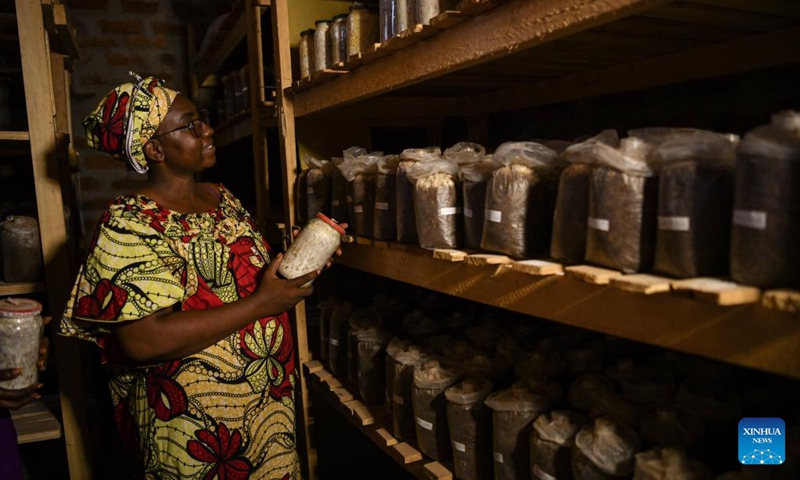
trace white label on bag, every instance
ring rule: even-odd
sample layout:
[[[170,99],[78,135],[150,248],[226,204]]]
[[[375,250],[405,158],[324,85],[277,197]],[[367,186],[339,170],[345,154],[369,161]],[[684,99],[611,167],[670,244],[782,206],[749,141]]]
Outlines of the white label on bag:
[[[404,401],[403,397],[396,395],[398,394],[393,394],[393,398],[394,402],[395,403],[399,405],[404,405]]]
[[[501,211],[491,210],[486,210],[485,215],[487,220],[492,221],[490,222],[500,223],[502,219],[502,213]]]
[[[353,200],[352,196],[348,195],[347,194],[346,199],[348,203],[352,203],[353,201]]]
[[[339,347],[337,346],[341,345],[340,344],[339,340],[333,339],[335,338],[330,338],[330,345]]]
[[[472,218],[473,216],[473,211],[472,209],[464,208],[464,216],[467,218]]]
[[[359,205],[355,206],[353,208],[354,213],[363,213],[363,206]]]
[[[534,465],[532,473],[538,478],[541,480],[557,480],[557,478],[545,472],[538,467],[538,465]]]
[[[423,428],[427,430],[432,431],[434,426],[433,423],[428,422],[418,417],[416,417],[417,424]]]
[[[439,215],[442,216],[455,215],[461,213],[461,208],[459,207],[447,207],[445,208],[440,208],[439,211]]]
[[[385,202],[376,202],[375,204],[375,208],[379,210],[383,210],[388,211],[389,209],[389,204]]]
[[[338,200],[332,200],[332,205],[335,206],[340,206],[340,201]]]
[[[495,461],[499,463],[504,463],[503,455],[502,454],[498,452],[494,452],[493,455]]]
[[[735,210],[733,217],[733,224],[739,226],[755,229],[762,230],[766,229],[767,223],[767,212],[751,210]]]
[[[322,336],[322,342],[325,343],[329,343],[330,339],[330,337],[326,336]]]
[[[658,216],[658,227],[660,230],[677,231],[690,231],[690,221],[689,217],[683,216]]]
[[[588,217],[588,226],[591,228],[602,231],[609,231],[610,227],[610,223],[608,219],[602,219]]]
[[[313,187],[309,187],[308,189],[307,187],[307,192],[308,194],[312,194],[314,193],[314,189]]]
[[[466,445],[462,443],[455,441],[453,441],[453,445],[455,450],[461,452],[466,452]]]

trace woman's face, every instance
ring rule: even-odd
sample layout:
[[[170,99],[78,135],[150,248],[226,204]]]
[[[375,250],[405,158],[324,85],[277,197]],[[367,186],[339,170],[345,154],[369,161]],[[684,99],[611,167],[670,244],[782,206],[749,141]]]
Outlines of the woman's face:
[[[154,135],[156,141],[160,142],[164,158],[163,162],[168,168],[185,173],[196,173],[213,166],[216,162],[215,149],[212,136],[214,131],[210,126],[203,122],[196,122],[197,132],[202,134],[197,138],[190,128],[183,128],[200,119],[200,115],[194,104],[185,95],[178,95],[175,99],[163,121]]]

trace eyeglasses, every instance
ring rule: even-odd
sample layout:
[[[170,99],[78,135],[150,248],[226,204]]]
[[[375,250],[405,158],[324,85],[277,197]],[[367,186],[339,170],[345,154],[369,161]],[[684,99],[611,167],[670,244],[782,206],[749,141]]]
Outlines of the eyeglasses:
[[[208,111],[204,109],[199,111],[199,116],[185,125],[177,128],[151,137],[151,139],[155,139],[171,133],[183,130],[189,130],[195,138],[202,138],[204,131],[203,125],[209,125],[208,115]]]

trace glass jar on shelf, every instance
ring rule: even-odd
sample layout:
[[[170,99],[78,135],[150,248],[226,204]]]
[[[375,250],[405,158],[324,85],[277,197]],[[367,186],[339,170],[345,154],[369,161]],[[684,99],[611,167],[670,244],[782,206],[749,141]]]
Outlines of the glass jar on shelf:
[[[379,39],[381,43],[385,42],[389,39],[395,36],[396,0],[380,0],[379,5],[379,16],[380,14],[379,23],[380,31]]]
[[[300,75],[301,79],[310,77],[312,71],[314,54],[314,29],[309,29],[302,32],[299,44],[298,43],[300,70]]]
[[[313,52],[313,66],[312,73],[324,70],[330,67],[331,63],[331,44],[330,33],[331,21],[327,20],[317,20],[315,24]]]
[[[341,14],[334,17],[329,31],[331,47],[331,63],[334,65],[347,60],[347,24],[348,14]]]
[[[417,24],[417,0],[394,0],[395,6],[395,35],[399,34],[413,27]]]
[[[356,3],[350,7],[347,24],[347,56],[349,57],[366,51],[378,42],[379,24],[378,13],[374,7],[366,4]]]

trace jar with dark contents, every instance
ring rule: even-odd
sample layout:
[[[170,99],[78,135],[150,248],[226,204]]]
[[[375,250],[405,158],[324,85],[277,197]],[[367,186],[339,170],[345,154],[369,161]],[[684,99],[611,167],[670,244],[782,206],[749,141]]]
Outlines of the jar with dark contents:
[[[420,451],[434,460],[441,461],[450,459],[452,454],[449,431],[447,420],[447,401],[444,394],[445,390],[459,379],[464,374],[460,369],[437,359],[433,359],[416,365],[414,371],[414,385],[412,393],[412,398],[415,421],[417,441]]]
[[[370,328],[377,328],[381,327],[381,320],[379,312],[373,307],[355,310],[349,321],[349,327],[346,344],[347,346],[347,379],[352,385],[357,387],[359,384],[359,346],[358,335],[363,331]]]
[[[483,402],[492,391],[492,382],[487,379],[472,379],[468,378],[452,386],[445,391],[445,396],[448,401],[447,410],[447,418],[453,454],[453,460],[456,478],[464,480],[479,480],[492,477],[491,430],[491,411]]]
[[[577,412],[566,410],[559,410],[543,414],[534,421],[530,447],[531,463],[531,478],[550,478],[567,479],[572,478],[571,451],[574,446],[575,436],[587,422],[586,418]]]
[[[399,440],[407,440],[416,438],[415,422],[412,401],[412,394],[414,379],[414,369],[417,364],[425,361],[427,356],[420,347],[412,345],[407,350],[397,353],[394,358],[394,370],[392,396],[393,394],[392,425],[393,435]]]
[[[329,31],[331,48],[331,61],[332,65],[342,62],[347,61],[347,14],[341,14],[334,17]]]
[[[310,29],[302,32],[298,47],[300,70],[300,75],[301,79],[310,77],[313,68],[314,56],[314,29]]]
[[[375,328],[362,329],[357,335],[358,345],[358,381],[359,391],[363,402],[368,405],[379,405],[385,400],[386,378],[385,379],[386,346],[391,337],[391,333]]]
[[[9,216],[2,225],[2,247],[4,280],[9,283],[35,282],[41,280],[43,275],[43,265],[41,240],[38,221],[34,218],[23,216]]]
[[[367,51],[377,43],[379,39],[379,22],[378,13],[374,7],[369,5],[357,3],[350,7],[347,24],[347,53],[348,57]]]
[[[315,22],[314,41],[314,46],[313,50],[314,54],[313,68],[313,72],[317,72],[329,68],[332,62],[332,47],[330,35],[331,22],[328,20],[319,20]]]
[[[329,346],[329,365],[333,374],[340,378],[345,378],[347,374],[347,340],[349,328],[349,320],[352,314],[353,306],[349,303],[345,302],[335,306],[331,314]]]
[[[416,6],[417,0],[395,0],[395,34],[400,34],[413,27],[417,24],[417,15]]]

